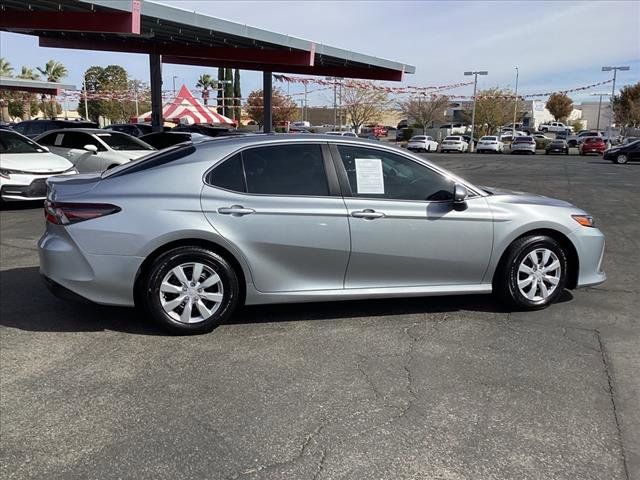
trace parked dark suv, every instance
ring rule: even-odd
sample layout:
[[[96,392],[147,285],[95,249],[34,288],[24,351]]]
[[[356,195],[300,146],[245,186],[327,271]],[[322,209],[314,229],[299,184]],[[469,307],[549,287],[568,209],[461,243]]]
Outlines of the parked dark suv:
[[[19,123],[13,127],[15,131],[30,138],[34,138],[45,132],[52,130],[68,128],[98,128],[97,124],[93,122],[81,120],[59,120],[37,119],[35,120],[27,120]]]

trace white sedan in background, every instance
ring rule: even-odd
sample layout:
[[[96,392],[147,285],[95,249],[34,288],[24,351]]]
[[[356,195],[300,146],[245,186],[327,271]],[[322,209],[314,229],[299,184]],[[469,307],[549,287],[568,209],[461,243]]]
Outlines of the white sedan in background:
[[[476,149],[477,153],[491,152],[500,153],[504,152],[504,143],[496,136],[484,136],[479,139]]]
[[[98,129],[82,129],[65,129],[49,131],[36,138],[37,142],[48,147],[53,152],[68,159],[77,169],[81,173],[99,172],[136,159],[151,153],[157,149],[130,135],[118,132]]]
[[[437,151],[439,144],[430,136],[421,135],[417,135],[410,138],[406,148],[411,151],[420,152],[424,152]]]
[[[454,151],[461,152],[465,152],[469,150],[469,145],[462,136],[446,136],[441,145],[440,150],[442,153]]]
[[[46,196],[46,179],[53,175],[66,175],[78,173],[72,164],[64,158],[49,152],[47,148],[14,131],[2,129],[0,133],[0,198],[5,201],[43,200]]]

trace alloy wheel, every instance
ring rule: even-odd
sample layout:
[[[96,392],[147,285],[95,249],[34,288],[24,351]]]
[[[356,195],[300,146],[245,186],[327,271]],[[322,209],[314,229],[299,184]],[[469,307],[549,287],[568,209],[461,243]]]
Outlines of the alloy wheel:
[[[517,282],[520,293],[529,300],[535,302],[543,302],[555,291],[560,281],[561,275],[561,264],[557,256],[552,250],[545,248],[534,249],[524,257],[519,266]]]
[[[621,154],[617,156],[616,161],[619,164],[623,164],[627,163],[628,160],[626,155],[622,154]]]
[[[163,279],[159,290],[160,302],[164,312],[177,322],[188,324],[203,322],[209,318],[217,311],[221,304],[224,296],[224,290],[221,278],[211,267],[202,263],[183,263],[175,267],[168,272]]]

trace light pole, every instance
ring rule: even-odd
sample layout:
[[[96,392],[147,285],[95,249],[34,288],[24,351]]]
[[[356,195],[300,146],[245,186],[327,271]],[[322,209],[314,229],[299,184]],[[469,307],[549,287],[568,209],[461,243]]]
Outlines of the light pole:
[[[469,151],[473,153],[474,147],[474,128],[475,122],[476,102],[477,80],[478,75],[486,75],[489,73],[486,71],[468,71],[463,73],[466,76],[474,76],[474,82],[473,105],[472,116],[471,129],[471,133],[470,146]]]
[[[172,78],[173,88],[173,96],[175,100],[176,95],[176,91],[175,82],[176,78],[178,78],[179,77],[174,75]]]
[[[611,145],[611,126],[613,114],[613,103],[615,92],[616,75],[618,70],[623,71],[629,71],[631,67],[627,66],[604,66],[601,71],[605,72],[613,70],[614,72],[612,90],[610,100],[610,108],[611,110],[609,118],[607,133],[607,142],[610,147]]]
[[[591,93],[592,96],[599,96],[597,120],[596,130],[599,131],[599,129],[601,113],[602,97],[610,95],[610,93]]]
[[[514,66],[514,67],[516,71],[515,94],[515,98],[514,111],[512,127],[512,139],[516,138],[515,137],[515,127],[517,114],[518,98],[517,94],[518,90],[518,85],[519,71],[518,66]]]

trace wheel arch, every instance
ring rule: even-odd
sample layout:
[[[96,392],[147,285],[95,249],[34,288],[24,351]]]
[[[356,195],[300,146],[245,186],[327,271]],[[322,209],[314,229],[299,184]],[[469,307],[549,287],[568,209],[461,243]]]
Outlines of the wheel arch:
[[[501,253],[500,257],[492,276],[492,282],[494,285],[496,280],[504,269],[504,264],[510,248],[516,241],[524,237],[538,235],[549,236],[558,242],[566,252],[568,265],[567,280],[566,288],[575,289],[577,286],[579,271],[579,257],[576,248],[570,239],[563,233],[557,230],[550,228],[537,228],[535,229],[527,230],[511,240]]]
[[[143,279],[144,279],[155,259],[168,251],[178,247],[191,246],[205,248],[221,256],[230,263],[238,277],[238,281],[240,289],[240,305],[244,304],[246,296],[247,285],[247,281],[251,279],[250,272],[246,271],[241,262],[228,248],[212,240],[195,237],[172,240],[157,247],[148,254],[140,266],[136,274],[134,284],[134,299],[137,306],[139,304],[137,297]]]

